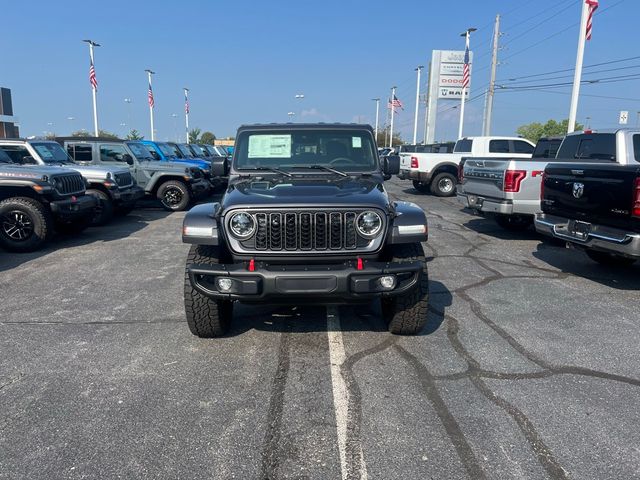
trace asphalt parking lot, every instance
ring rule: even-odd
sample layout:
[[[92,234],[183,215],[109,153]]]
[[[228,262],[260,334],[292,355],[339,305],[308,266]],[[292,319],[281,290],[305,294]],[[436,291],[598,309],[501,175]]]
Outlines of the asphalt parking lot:
[[[583,253],[544,242],[532,231],[522,234],[505,233],[490,221],[463,212],[455,200],[416,194],[408,182],[393,180],[386,185],[395,198],[418,202],[429,214],[430,317],[426,329],[417,337],[393,337],[386,332],[378,308],[292,306],[272,308],[242,307],[236,310],[233,332],[223,339],[203,340],[189,334],[182,306],[183,268],[188,247],[180,242],[181,214],[169,214],[149,204],[107,227],[92,229],[79,236],[58,239],[39,252],[21,255],[0,252],[1,317],[0,322],[0,478],[318,478],[497,478],[573,478],[577,479],[640,478],[640,315],[638,311],[640,264],[625,270],[609,270],[590,261]]]

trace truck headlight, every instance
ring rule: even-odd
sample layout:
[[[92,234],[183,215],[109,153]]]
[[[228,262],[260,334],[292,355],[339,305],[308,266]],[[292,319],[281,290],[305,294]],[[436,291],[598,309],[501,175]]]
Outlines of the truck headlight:
[[[253,235],[256,226],[253,217],[249,213],[245,212],[240,212],[233,214],[229,222],[230,229],[234,236],[241,239],[246,239]]]
[[[356,220],[356,226],[358,231],[360,235],[366,238],[374,238],[381,232],[382,228],[382,220],[381,216],[377,213],[373,211],[365,211],[358,216]]]

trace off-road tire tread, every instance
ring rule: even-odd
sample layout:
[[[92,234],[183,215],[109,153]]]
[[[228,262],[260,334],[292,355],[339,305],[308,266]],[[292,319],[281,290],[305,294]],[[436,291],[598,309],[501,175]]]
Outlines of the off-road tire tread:
[[[192,287],[186,268],[185,268],[184,291],[184,301],[186,317],[189,329],[195,335],[202,338],[210,338],[222,336],[228,331],[231,323],[233,308],[232,302],[215,300],[202,294]],[[211,265],[220,263],[221,249],[214,246],[192,245],[187,256],[186,266],[193,264]]]
[[[114,206],[110,196],[105,192],[99,189],[95,189],[91,188],[86,190],[86,194],[90,195],[94,195],[99,201],[103,203],[103,211],[102,218],[97,222],[93,222],[93,216],[91,226],[101,226],[106,224],[110,222],[114,215]]]
[[[38,249],[51,235],[53,228],[53,220],[51,214],[45,206],[37,200],[27,197],[11,197],[0,202],[0,207],[9,204],[16,204],[21,205],[28,210],[31,210],[30,214],[36,217],[36,222],[40,224],[40,228],[34,230],[34,237],[38,238],[25,244],[16,244],[10,241],[6,241],[3,237],[0,237],[0,245],[9,251],[18,252],[30,252]]]
[[[390,333],[401,335],[415,335],[421,332],[427,322],[429,282],[427,266],[423,249],[420,243],[393,245],[392,262],[413,262],[418,260],[425,263],[416,286],[410,291],[402,295],[382,299],[382,310],[388,325],[388,329]]]

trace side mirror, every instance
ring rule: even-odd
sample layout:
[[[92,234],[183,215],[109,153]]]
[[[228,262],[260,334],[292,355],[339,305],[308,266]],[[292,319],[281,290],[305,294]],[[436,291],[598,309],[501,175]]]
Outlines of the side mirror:
[[[397,155],[389,155],[383,158],[383,173],[386,175],[394,175],[400,173],[400,157]]]
[[[214,161],[212,163],[212,172],[213,176],[218,177],[222,177],[226,175],[227,174],[226,167],[226,162]]]
[[[33,156],[27,155],[23,157],[22,158],[22,164],[29,165],[38,165]]]
[[[129,154],[123,154],[123,159],[127,164],[132,165],[134,164],[133,157]]]

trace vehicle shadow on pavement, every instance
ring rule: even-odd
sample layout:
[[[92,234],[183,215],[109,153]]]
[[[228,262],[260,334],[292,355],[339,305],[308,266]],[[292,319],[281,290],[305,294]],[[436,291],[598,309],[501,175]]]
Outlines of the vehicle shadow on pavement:
[[[24,253],[16,253],[0,250],[0,272],[15,268],[25,263],[45,256],[63,249],[87,245],[96,242],[106,242],[123,239],[143,229],[151,222],[165,217],[172,213],[164,210],[152,211],[147,210],[142,212],[136,210],[126,216],[116,217],[108,224],[100,227],[91,227],[78,234],[68,235],[57,233],[45,244],[44,248],[34,252]]]
[[[479,217],[475,217],[464,223],[463,226],[480,234],[491,236],[503,240],[542,240],[542,235],[538,234],[532,226],[522,231],[511,231],[504,229],[496,224],[491,218]]]
[[[299,333],[324,332],[328,330],[327,319],[327,307],[322,305],[288,306],[256,306],[239,304],[235,306],[232,328],[226,337],[235,337],[252,330],[279,333]],[[374,300],[368,304],[346,305],[339,307],[340,326],[342,331],[363,331],[382,332],[387,330],[386,323],[383,319],[379,301]],[[452,303],[452,295],[445,285],[437,281],[430,281],[430,288],[429,307],[425,326],[420,335],[430,335],[439,329],[445,318],[445,311]]]
[[[568,274],[585,278],[614,289],[631,291],[640,290],[640,262],[628,267],[619,267],[605,266],[597,263],[588,258],[584,252],[578,249],[568,248],[541,243],[533,253],[534,257]]]

